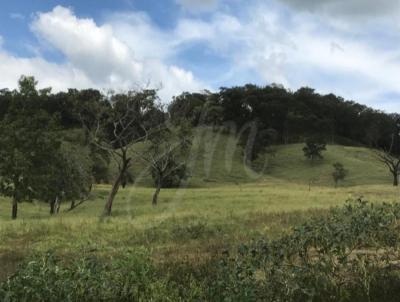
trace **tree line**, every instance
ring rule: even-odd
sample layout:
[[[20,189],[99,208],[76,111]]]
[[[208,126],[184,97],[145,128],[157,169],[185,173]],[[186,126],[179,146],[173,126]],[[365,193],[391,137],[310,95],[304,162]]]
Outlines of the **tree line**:
[[[400,162],[399,115],[386,113],[331,94],[322,96],[309,88],[302,88],[294,92],[277,85],[262,86],[249,85],[221,89],[217,92],[183,93],[173,99],[166,109],[160,102],[156,90],[148,89],[115,93],[104,93],[94,89],[70,89],[65,92],[52,93],[51,88],[37,90],[37,82],[33,77],[21,76],[17,90],[0,89],[0,193],[12,199],[12,218],[17,218],[18,204],[24,201],[40,200],[48,203],[52,214],[59,210],[61,202],[70,201],[70,209],[74,209],[88,197],[94,183],[111,183],[112,187],[104,208],[104,215],[110,215],[114,199],[120,188],[134,181],[130,168],[134,160],[145,163],[154,182],[155,190],[152,200],[153,205],[157,205],[157,197],[162,187],[178,186],[190,174],[185,162],[192,142],[191,128],[206,125],[233,132],[238,136],[248,162],[255,160],[269,145],[313,141],[367,146],[386,151],[379,154],[397,180]],[[118,171],[112,176],[109,167],[113,160]],[[135,147],[138,143],[143,143],[140,149]]]
[[[191,121],[193,125],[203,124],[214,125],[226,125],[233,122],[237,129],[248,129],[247,133],[251,132],[250,123],[256,127],[255,144],[249,157],[253,160],[262,151],[264,146],[270,143],[285,144],[303,142],[308,138],[316,136],[323,139],[327,142],[345,145],[361,145],[376,148],[390,148],[392,134],[396,132],[399,115],[376,110],[352,101],[347,101],[340,97],[333,94],[323,95],[319,94],[310,88],[301,88],[295,92],[278,85],[259,86],[253,85],[246,85],[232,88],[221,88],[216,94],[206,91],[202,93],[184,93],[174,98],[168,108],[171,119],[177,123],[183,118]],[[244,135],[245,141],[248,136]]]

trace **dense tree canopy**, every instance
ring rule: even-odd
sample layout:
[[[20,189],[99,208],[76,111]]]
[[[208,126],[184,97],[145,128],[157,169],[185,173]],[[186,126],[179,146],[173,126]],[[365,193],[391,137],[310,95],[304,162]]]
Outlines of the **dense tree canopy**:
[[[185,93],[175,98],[169,107],[169,113],[172,120],[176,121],[183,117],[192,121],[194,125],[198,123],[226,125],[228,123],[233,123],[238,133],[251,122],[256,123],[258,133],[250,135],[260,136],[266,146],[270,144],[273,137],[275,143],[290,143],[303,142],[307,137],[321,136],[328,142],[349,145],[363,145],[376,148],[388,148],[391,142],[391,136],[396,128],[397,114],[388,114],[351,101],[347,101],[340,97],[333,94],[323,95],[316,93],[312,88],[302,88],[294,92],[277,85],[273,85],[261,87],[253,85],[246,85],[241,87],[221,88],[219,92],[213,94]],[[254,160],[262,149],[259,142],[251,156]],[[274,136],[265,134],[271,134],[274,130]],[[211,108],[212,116],[209,109]]]

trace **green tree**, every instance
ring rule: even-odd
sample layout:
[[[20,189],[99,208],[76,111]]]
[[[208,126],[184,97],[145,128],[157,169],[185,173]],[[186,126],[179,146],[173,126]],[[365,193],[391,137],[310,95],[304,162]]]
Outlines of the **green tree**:
[[[64,201],[71,201],[70,209],[73,209],[85,200],[91,191],[93,178],[91,174],[92,168],[92,162],[88,148],[67,142],[63,142],[52,162],[51,167],[44,177],[46,178],[46,190],[42,192],[41,199],[49,203],[50,207],[50,214],[53,214],[58,211],[60,203]],[[81,201],[77,205],[76,201]]]
[[[348,173],[348,169],[347,171],[342,164],[338,162],[337,162],[333,164],[334,170],[332,174],[335,184],[335,186],[336,188],[339,182],[339,181],[344,180]]]
[[[48,115],[45,111],[37,108],[36,97],[38,94],[33,84],[36,83],[32,77],[28,82],[24,77],[20,83],[20,91],[14,93],[9,109],[7,113],[0,122],[0,194],[12,198],[12,219],[17,219],[18,204],[23,201],[28,201],[39,197],[46,187],[45,179],[44,175],[47,175],[60,144],[59,139],[55,132],[57,125],[56,120]]]
[[[304,156],[312,161],[313,163],[315,159],[323,159],[322,152],[326,150],[326,143],[320,140],[314,139],[307,139],[306,142],[305,146],[303,148]]]

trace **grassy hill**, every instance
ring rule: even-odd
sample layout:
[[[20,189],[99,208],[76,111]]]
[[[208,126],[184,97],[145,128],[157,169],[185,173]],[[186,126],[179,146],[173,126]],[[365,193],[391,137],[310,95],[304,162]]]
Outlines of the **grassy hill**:
[[[373,150],[361,147],[352,147],[336,145],[328,145],[322,160],[316,160],[313,164],[304,157],[302,149],[304,144],[279,145],[274,147],[275,155],[261,155],[254,164],[260,171],[264,167],[262,174],[256,172],[245,165],[242,148],[237,145],[237,140],[234,136],[219,132],[215,132],[208,128],[197,128],[195,134],[189,162],[191,177],[187,183],[188,187],[207,187],[224,184],[237,184],[263,181],[273,178],[293,183],[304,184],[311,182],[315,185],[333,186],[332,174],[333,170],[332,165],[336,162],[342,163],[349,173],[344,182],[340,184],[344,186],[349,186],[369,184],[381,184],[392,183],[391,175],[383,164],[377,160]],[[152,181],[148,173],[138,173],[138,171],[146,171],[145,166],[136,160],[132,171],[140,185],[152,186]]]
[[[341,185],[348,186],[371,184],[390,184],[392,180],[390,174],[384,164],[377,160],[373,150],[361,147],[351,147],[335,145],[327,145],[327,151],[323,152],[324,159],[320,160],[316,160],[313,164],[304,157],[302,150],[304,144],[291,144],[293,145],[278,146],[276,149],[276,155],[270,159],[270,165],[268,169],[268,175],[290,182],[303,183],[307,183],[312,180],[314,184],[323,185],[333,185],[332,175],[333,169],[332,165],[336,162],[342,163],[349,173],[345,180]]]
[[[234,136],[220,132],[215,132],[208,128],[195,128],[193,135],[194,137],[189,157],[187,161],[191,176],[187,183],[188,187],[207,187],[216,185],[246,183],[253,182],[259,180],[262,176],[248,168],[244,163],[243,159],[242,148],[237,145],[237,140]],[[140,185],[149,186],[153,185],[146,166],[141,163],[139,158],[135,159],[132,171]],[[140,149],[144,146],[138,145],[134,147]]]

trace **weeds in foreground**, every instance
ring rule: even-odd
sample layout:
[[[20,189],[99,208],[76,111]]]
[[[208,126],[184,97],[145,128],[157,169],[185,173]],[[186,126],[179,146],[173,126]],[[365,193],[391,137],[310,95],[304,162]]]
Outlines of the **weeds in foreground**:
[[[359,200],[355,202],[348,202],[344,207],[331,209],[327,215],[312,218],[296,227],[288,234],[274,240],[262,239],[239,246],[237,251],[227,250],[222,254],[201,262],[186,260],[156,263],[151,260],[147,251],[142,250],[128,251],[109,260],[91,257],[84,257],[67,262],[57,258],[53,253],[33,256],[30,261],[24,263],[14,275],[0,285],[0,301],[225,301],[397,301],[400,294],[400,271],[399,267],[400,251],[400,203],[386,204],[374,204]],[[195,223],[187,228],[179,229],[177,235],[192,238],[204,233],[206,226],[200,223]]]

